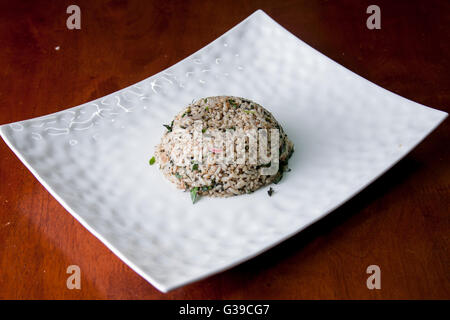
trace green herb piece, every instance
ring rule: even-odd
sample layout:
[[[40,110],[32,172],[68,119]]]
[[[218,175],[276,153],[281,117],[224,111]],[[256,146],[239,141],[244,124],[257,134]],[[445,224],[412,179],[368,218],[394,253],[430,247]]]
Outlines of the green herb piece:
[[[248,114],[253,113],[254,115],[255,111],[253,110],[243,110],[244,112]]]
[[[209,190],[213,189],[214,186],[212,185],[208,185],[210,186],[203,186],[201,187],[201,191],[205,192]]]
[[[198,165],[196,162],[192,167],[192,171],[198,171]]]
[[[238,106],[238,104],[232,99],[228,99],[227,101],[232,107],[236,109]]]
[[[149,164],[152,165],[156,162],[154,161],[156,161],[154,156],[149,160]]]
[[[207,129],[208,128],[202,128],[202,133],[205,133]]]
[[[183,177],[177,172],[174,174],[177,179],[181,179]]]
[[[193,204],[195,203],[198,197],[198,187],[195,187],[190,190],[191,199]]]
[[[206,104],[208,99],[206,98],[205,98],[204,101]]]
[[[272,195],[274,192],[273,188],[271,186],[268,191],[267,191],[269,196],[273,196]]]
[[[167,128],[168,132],[172,132],[173,124],[174,121],[172,121],[170,125],[163,124],[163,126]]]
[[[209,107],[207,105],[205,108],[205,111],[209,112],[207,111],[209,111]]]
[[[186,113],[187,112],[183,113],[181,117],[183,118],[186,114]]]
[[[277,175],[278,175],[273,182],[274,184],[278,184],[281,180],[283,176],[283,171],[280,170]]]

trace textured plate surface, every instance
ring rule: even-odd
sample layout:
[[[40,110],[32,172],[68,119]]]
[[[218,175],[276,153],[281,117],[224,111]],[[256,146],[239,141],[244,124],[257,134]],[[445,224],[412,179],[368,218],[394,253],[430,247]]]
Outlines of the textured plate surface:
[[[261,11],[257,11],[237,26],[204,48],[165,71],[110,95],[61,112],[0,127],[1,136],[24,164],[62,205],[91,232],[138,273],[160,290],[164,292],[238,264],[277,244],[324,216],[360,191],[409,152],[443,120],[447,114],[410,101],[373,84],[339,65],[310,47],[284,29]],[[230,95],[246,97],[259,103],[271,111],[294,143],[296,151],[290,161],[291,172],[287,173],[271,198],[264,188],[253,194],[224,199],[202,199],[193,206],[188,194],[175,189],[156,168],[147,163],[164,131],[162,123],[169,123],[178,110],[195,99],[214,95]]]

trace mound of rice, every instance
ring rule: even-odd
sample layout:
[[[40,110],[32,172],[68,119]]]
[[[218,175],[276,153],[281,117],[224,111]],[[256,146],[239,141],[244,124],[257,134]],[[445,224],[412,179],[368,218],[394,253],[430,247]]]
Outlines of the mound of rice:
[[[218,96],[201,99],[192,103],[178,113],[170,125],[165,125],[168,130],[163,136],[160,143],[156,148],[155,159],[164,175],[180,189],[195,191],[195,196],[200,195],[219,197],[225,197],[252,192],[262,187],[279,181],[287,167],[287,162],[294,150],[293,145],[284,132],[281,126],[269,111],[256,103],[243,98],[224,96]],[[231,163],[209,163],[204,159],[200,161],[191,160],[188,165],[180,165],[172,158],[174,150],[185,147],[176,132],[183,131],[194,138],[194,122],[197,126],[200,122],[202,126],[202,135],[207,136],[212,130],[219,130],[223,132],[231,130],[267,129],[268,148],[270,154],[270,129],[278,129],[279,135],[279,169],[274,175],[261,175],[261,167],[268,167],[269,163],[261,163],[259,159],[257,163],[251,164],[247,162],[243,164]],[[213,149],[209,150],[214,157],[216,152],[226,152],[224,144],[220,150]],[[236,150],[236,155],[240,152],[248,152],[248,146],[243,150]],[[191,155],[189,159],[195,159]]]

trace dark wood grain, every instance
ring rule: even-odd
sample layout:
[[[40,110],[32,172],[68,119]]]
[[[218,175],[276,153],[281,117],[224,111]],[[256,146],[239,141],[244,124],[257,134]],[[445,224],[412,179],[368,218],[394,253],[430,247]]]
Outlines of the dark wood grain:
[[[447,120],[409,155],[381,178],[353,199],[321,221],[261,256],[230,270],[163,295],[135,273],[75,220],[38,182],[2,141],[0,144],[0,298],[5,299],[229,299],[254,298],[367,299],[446,299],[450,299],[449,244],[449,148],[450,128]],[[448,112],[450,103],[450,1],[311,1],[121,1],[17,1],[1,0],[0,5],[0,124],[36,117],[77,105],[113,92],[163,70],[209,43],[257,9],[263,9],[282,25],[312,46],[356,73],[390,90],[415,101]],[[80,265],[82,273],[82,290],[67,290],[66,285],[66,267],[72,264]],[[381,7],[382,30],[368,30],[365,25],[367,7],[373,2]],[[366,286],[366,267],[372,264],[380,265],[382,273],[382,289],[370,291]],[[66,7],[74,3],[80,6],[82,13],[81,30],[67,30],[66,25]]]

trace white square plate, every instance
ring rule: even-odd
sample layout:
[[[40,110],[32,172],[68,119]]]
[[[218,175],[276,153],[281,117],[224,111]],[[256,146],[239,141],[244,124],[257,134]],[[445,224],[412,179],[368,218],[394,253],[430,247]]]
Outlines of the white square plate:
[[[257,11],[231,30],[196,53],[163,72],[107,96],[61,112],[0,127],[2,138],[26,166],[57,200],[92,233],[134,270],[157,288],[164,292],[234,266],[276,245],[321,218],[359,192],[407,154],[446,117],[446,113],[423,106],[392,93],[356,75],[302,42],[261,11]],[[178,190],[164,178],[156,166],[150,167],[148,163],[160,138],[165,130],[161,124],[169,122],[180,109],[194,99],[216,95],[242,96],[256,101],[273,113],[295,145],[296,150],[290,161],[291,172],[286,174],[271,198],[264,188],[252,194],[223,199],[202,198],[193,206],[188,194]]]

